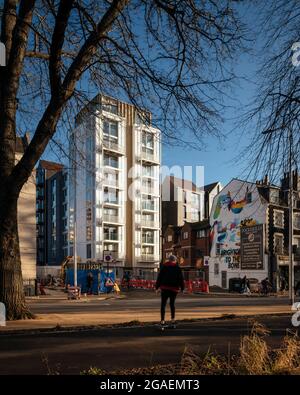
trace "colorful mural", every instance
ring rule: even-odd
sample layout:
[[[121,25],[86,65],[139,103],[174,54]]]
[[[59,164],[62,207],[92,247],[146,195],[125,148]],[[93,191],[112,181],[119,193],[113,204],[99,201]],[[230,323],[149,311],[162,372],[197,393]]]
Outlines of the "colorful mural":
[[[231,198],[231,195],[229,191],[226,195],[219,195],[214,212],[214,219],[217,219],[219,216],[222,208],[226,208],[226,206],[229,211],[231,211],[235,214],[240,214],[243,209],[246,205],[247,203],[251,203],[251,202],[247,197],[249,192],[247,187],[246,191],[245,196],[242,200],[236,201]]]
[[[212,248],[211,252],[212,256],[225,256],[239,254],[240,246],[240,225],[255,225],[260,223],[264,223],[265,219],[264,215],[265,210],[259,197],[256,185],[238,180],[233,180],[215,197],[210,220],[211,228],[210,237]]]

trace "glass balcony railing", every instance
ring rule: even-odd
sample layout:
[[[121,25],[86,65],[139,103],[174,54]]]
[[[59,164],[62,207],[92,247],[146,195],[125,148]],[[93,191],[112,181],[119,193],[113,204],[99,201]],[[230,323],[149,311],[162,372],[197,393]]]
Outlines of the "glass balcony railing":
[[[156,256],[153,254],[142,254],[139,258],[138,260],[140,261],[147,262],[152,262],[158,260]]]
[[[112,197],[108,197],[104,196],[104,203],[109,204],[114,204],[118,205],[119,203],[119,199],[117,198]]]
[[[103,221],[106,222],[117,223],[121,222],[121,220],[120,216],[116,215],[104,214],[103,217]]]
[[[155,227],[156,224],[154,220],[150,220],[144,219],[142,217],[141,224],[142,226],[147,227]]]
[[[115,151],[119,152],[123,152],[124,150],[124,146],[120,144],[119,144],[117,140],[115,141],[111,139],[107,138],[104,138],[103,141],[103,147],[106,149]]]
[[[142,239],[142,243],[145,244],[154,244],[154,238],[153,236],[149,237],[147,237],[143,236]]]
[[[143,210],[147,210],[154,211],[155,210],[155,206],[154,202],[144,202],[146,201],[142,202],[142,208]]]
[[[114,241],[118,241],[120,240],[120,236],[116,233],[110,233],[104,232],[104,240]]]

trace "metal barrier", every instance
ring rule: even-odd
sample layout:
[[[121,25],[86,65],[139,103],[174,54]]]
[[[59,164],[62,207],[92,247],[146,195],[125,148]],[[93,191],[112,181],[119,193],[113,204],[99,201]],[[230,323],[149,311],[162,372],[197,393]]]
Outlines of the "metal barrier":
[[[37,280],[35,279],[25,279],[27,280],[23,280],[23,287],[25,296],[35,296],[38,294],[37,289]]]

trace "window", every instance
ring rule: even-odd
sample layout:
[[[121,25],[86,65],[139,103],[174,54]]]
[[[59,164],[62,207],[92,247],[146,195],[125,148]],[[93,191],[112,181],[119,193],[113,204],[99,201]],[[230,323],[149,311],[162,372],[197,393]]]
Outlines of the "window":
[[[105,111],[109,112],[113,114],[118,114],[118,108],[117,101],[111,99],[107,99],[103,98],[102,101],[102,109]]]
[[[89,224],[87,227],[86,225],[86,238],[88,241],[92,240],[92,228]]]
[[[197,249],[196,252],[196,256],[198,257],[202,257],[204,255],[201,249]]]
[[[188,232],[184,232],[183,235],[183,239],[188,239],[189,235],[189,233]]]
[[[214,265],[214,275],[217,276],[219,275],[219,265],[220,264],[216,263]]]
[[[270,203],[276,204],[280,204],[279,194],[279,190],[274,189],[270,189],[270,193],[269,197]]]
[[[198,220],[199,222],[200,213],[197,208],[193,207],[191,207],[191,221],[197,222]]]
[[[114,190],[111,190],[107,188],[104,188],[104,201],[105,203],[118,204],[118,191]]]
[[[206,237],[206,231],[203,229],[199,230],[198,230],[196,234],[196,237],[199,238]]]
[[[277,254],[283,254],[284,244],[284,236],[281,234],[274,234],[274,253]]]
[[[182,252],[182,257],[184,258],[188,258],[189,256],[189,250],[187,249],[183,249]]]
[[[119,238],[118,237],[118,231],[117,227],[116,227],[109,226],[104,228],[104,239],[107,240],[116,240],[116,242]]]
[[[108,167],[118,168],[118,158],[114,156],[106,154],[104,154],[104,166],[110,166]]]
[[[199,205],[200,199],[198,194],[192,193],[191,194],[191,199],[192,203],[194,206],[199,207]]]
[[[106,138],[110,138],[117,139],[118,137],[118,122],[116,121],[106,119],[104,120],[103,121],[103,131],[104,135]]]
[[[113,252],[117,252],[118,250],[118,245],[116,244],[104,244],[104,250],[106,251]]]
[[[151,210],[151,211],[155,210],[155,202],[156,201],[152,200],[151,196],[148,196],[147,199],[144,195],[143,197],[142,204],[142,209],[145,210]]]
[[[187,210],[186,206],[183,206],[183,219],[186,220],[187,218]]]
[[[274,226],[280,228],[284,228],[284,212],[282,211],[274,210]]]
[[[249,191],[246,195],[246,200],[247,204],[251,203],[252,201],[252,193],[250,192]]]
[[[153,151],[154,147],[154,134],[150,132],[146,131],[143,131],[142,134],[142,147],[147,149],[151,151]]]
[[[91,259],[91,244],[87,244],[86,247],[86,251],[87,259]]]
[[[152,177],[154,176],[153,167],[150,165],[143,165],[142,168],[142,174],[143,176]]]
[[[300,230],[300,213],[294,213],[294,228]]]
[[[153,255],[154,253],[154,247],[152,246],[143,246],[142,249],[142,255]]]
[[[221,253],[221,243],[216,243],[216,255],[220,255]]]
[[[173,238],[172,235],[168,235],[168,239],[167,237],[168,242],[172,242]]]
[[[143,231],[142,236],[142,242],[148,244],[154,244],[154,232],[152,231]]]

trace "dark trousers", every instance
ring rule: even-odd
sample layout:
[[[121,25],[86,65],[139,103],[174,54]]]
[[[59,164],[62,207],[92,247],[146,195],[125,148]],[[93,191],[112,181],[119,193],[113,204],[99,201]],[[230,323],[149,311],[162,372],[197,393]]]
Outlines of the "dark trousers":
[[[177,294],[176,292],[169,290],[161,290],[161,320],[164,321],[165,317],[165,310],[168,299],[170,299],[170,305],[171,315],[171,319],[175,319],[175,301]]]

